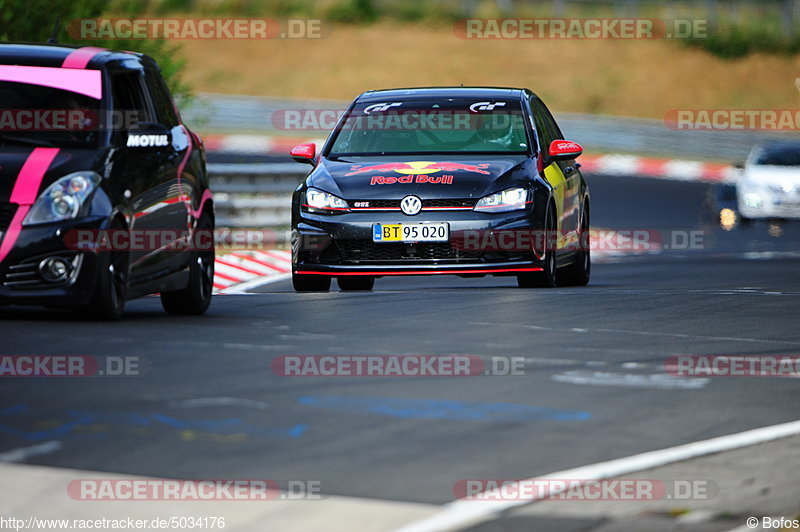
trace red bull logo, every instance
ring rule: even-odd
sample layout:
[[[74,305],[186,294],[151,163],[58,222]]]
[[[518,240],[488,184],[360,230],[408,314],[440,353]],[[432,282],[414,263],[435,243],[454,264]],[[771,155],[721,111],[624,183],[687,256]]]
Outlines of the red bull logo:
[[[475,165],[452,162],[413,161],[409,162],[398,162],[369,165],[353,165],[350,172],[344,175],[348,176],[358,175],[367,173],[392,172],[409,175],[419,175],[430,174],[440,172],[452,172],[461,171],[477,173],[487,175],[491,173],[488,171],[489,163],[483,163]]]

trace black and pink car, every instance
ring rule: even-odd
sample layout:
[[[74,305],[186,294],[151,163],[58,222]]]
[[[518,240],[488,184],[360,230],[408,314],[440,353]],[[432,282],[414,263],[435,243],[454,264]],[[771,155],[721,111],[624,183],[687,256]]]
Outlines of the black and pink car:
[[[213,238],[207,246],[187,245],[198,234],[214,233],[213,201],[208,185],[202,141],[183,124],[155,61],[145,55],[87,47],[77,48],[59,45],[1,44],[0,49],[0,304],[29,304],[59,307],[82,307],[105,319],[122,316],[125,300],[159,292],[164,307],[169,313],[202,314],[210,304],[214,267]]]

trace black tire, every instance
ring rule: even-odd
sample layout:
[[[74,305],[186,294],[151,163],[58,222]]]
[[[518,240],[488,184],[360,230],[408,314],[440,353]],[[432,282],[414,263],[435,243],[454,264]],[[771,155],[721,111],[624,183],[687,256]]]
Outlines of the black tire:
[[[129,263],[127,250],[111,250],[99,254],[100,265],[93,293],[90,302],[86,308],[87,313],[94,319],[112,321],[119,320],[124,313]],[[126,230],[120,221],[115,220],[108,226],[111,232]]]
[[[331,284],[331,276],[304,274],[300,274],[292,273],[292,281],[293,287],[296,292],[326,292],[330,290]]]
[[[591,272],[589,207],[585,204],[584,208],[579,231],[579,249],[575,254],[573,263],[561,269],[558,273],[558,282],[559,286],[584,286],[588,284]]]
[[[367,276],[342,276],[337,278],[337,283],[341,291],[371,291],[374,285],[375,279],[376,278]]]
[[[211,249],[204,249],[195,251],[189,267],[190,271],[188,286],[184,289],[175,291],[163,292],[160,295],[162,306],[167,313],[177,315],[202,315],[208,308],[212,298],[215,258],[215,251],[212,245]],[[213,232],[214,225],[209,216],[203,215],[198,223],[196,230]]]
[[[556,232],[557,224],[555,206],[551,204],[548,209],[547,218],[545,226],[544,250],[543,272],[539,272],[525,273],[517,275],[517,280],[519,288],[550,288],[556,286],[557,272],[555,241],[552,237]]]

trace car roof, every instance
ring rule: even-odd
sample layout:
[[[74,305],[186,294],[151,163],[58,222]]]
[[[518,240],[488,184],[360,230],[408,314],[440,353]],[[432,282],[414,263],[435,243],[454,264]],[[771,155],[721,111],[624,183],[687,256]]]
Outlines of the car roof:
[[[781,140],[760,141],[753,147],[753,151],[761,150],[770,151],[792,149],[800,149],[800,140],[789,140],[779,139]]]
[[[14,43],[1,43],[0,48],[0,64],[51,67],[61,67],[66,57],[77,50],[87,47],[56,44]],[[98,49],[97,54],[92,57],[86,68],[99,69],[112,62],[127,61],[133,60],[140,63],[144,63],[147,56],[137,53],[102,49]]]
[[[389,99],[430,98],[436,99],[447,98],[482,98],[497,99],[520,98],[524,93],[532,94],[526,89],[503,87],[482,87],[442,86],[440,87],[420,87],[371,90],[363,93],[355,100],[360,101],[383,101]]]

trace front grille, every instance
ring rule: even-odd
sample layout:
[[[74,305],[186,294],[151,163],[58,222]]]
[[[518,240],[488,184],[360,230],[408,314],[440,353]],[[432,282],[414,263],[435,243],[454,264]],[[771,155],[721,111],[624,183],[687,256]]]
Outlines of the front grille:
[[[17,205],[13,203],[4,202],[0,202],[0,232],[4,232],[8,229],[15,214],[17,209]]]
[[[471,251],[455,249],[450,243],[442,242],[409,244],[405,243],[386,243],[380,244],[365,240],[339,240],[336,244],[344,262],[354,263],[397,262],[417,262],[434,261],[463,262],[474,262],[482,258],[482,251]]]
[[[351,202],[352,205],[362,204],[367,205],[368,203],[368,208],[373,209],[377,208],[388,209],[398,209],[400,206],[400,200],[364,200],[362,201]],[[355,207],[356,209],[359,207]]]
[[[473,208],[475,204],[475,200],[471,199],[432,199],[423,201],[423,208],[443,208],[464,207]]]
[[[472,208],[476,203],[474,199],[429,199],[422,201],[422,209],[466,208]],[[400,208],[400,200],[360,200],[351,202],[351,205],[368,204],[368,207],[354,207],[354,211],[360,208],[379,209],[390,209],[395,210]]]

